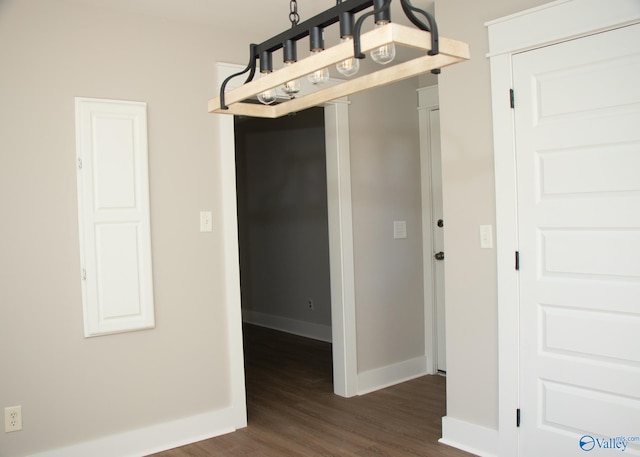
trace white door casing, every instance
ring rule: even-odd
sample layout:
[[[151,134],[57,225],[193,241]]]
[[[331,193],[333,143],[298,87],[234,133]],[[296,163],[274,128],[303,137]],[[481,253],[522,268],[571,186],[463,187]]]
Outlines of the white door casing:
[[[325,124],[329,238],[333,359],[334,393],[346,397],[357,395],[357,368],[354,273],[349,141],[348,101],[341,99],[325,105]],[[233,115],[215,115],[218,125],[221,166],[223,205],[223,233],[225,250],[226,294],[233,393],[233,404],[238,413],[238,427],[246,426],[246,410],[243,356],[241,302],[240,293],[235,170],[235,148]],[[218,86],[227,76],[242,70],[243,66],[225,63],[217,63]],[[232,89],[235,84],[242,84],[241,77],[231,80],[227,88]]]
[[[437,225],[438,219],[443,219],[442,185],[440,147],[440,126],[438,92],[437,85],[418,89],[418,104],[420,147],[423,242],[423,273],[425,316],[425,354],[428,374],[435,374],[438,370],[446,371],[444,284],[444,262],[433,258],[436,253],[444,250],[444,228]]]
[[[640,23],[518,54],[513,57],[513,86],[516,97],[515,126],[518,208],[520,343],[520,406],[522,413],[520,433],[520,455],[533,457],[543,455],[575,455],[601,447],[611,449],[610,438],[640,436],[640,83]],[[640,443],[619,440],[612,442],[627,455],[640,455]]]
[[[430,139],[431,161],[431,178],[433,217],[432,223],[433,243],[433,253],[431,259],[434,264],[434,274],[433,281],[436,306],[436,331],[437,335],[436,346],[436,368],[438,372],[446,373],[446,327],[445,292],[444,263],[447,259],[437,259],[436,254],[445,252],[444,245],[444,234],[445,226],[437,224],[440,219],[444,223],[442,188],[441,142],[440,131],[440,113],[439,109],[430,110],[429,117],[431,135]]]
[[[634,0],[614,0],[606,3],[590,0],[561,0],[487,23],[489,33],[494,141],[494,151],[496,186],[497,235],[496,240],[498,264],[499,374],[499,437],[498,456],[507,457],[518,454],[518,431],[515,420],[516,410],[519,406],[519,385],[518,370],[519,348],[518,329],[519,317],[517,304],[518,294],[518,278],[514,266],[514,253],[518,249],[516,187],[513,110],[509,106],[508,95],[512,85],[512,58],[517,53],[640,21],[640,3]]]

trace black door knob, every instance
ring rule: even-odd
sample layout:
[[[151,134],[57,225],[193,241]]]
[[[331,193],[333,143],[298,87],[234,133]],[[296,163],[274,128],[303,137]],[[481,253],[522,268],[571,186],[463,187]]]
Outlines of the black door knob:
[[[437,224],[438,227],[442,228],[444,226],[444,222],[443,219],[438,219]]]
[[[434,255],[434,256],[436,260],[444,260],[444,252],[439,252]]]

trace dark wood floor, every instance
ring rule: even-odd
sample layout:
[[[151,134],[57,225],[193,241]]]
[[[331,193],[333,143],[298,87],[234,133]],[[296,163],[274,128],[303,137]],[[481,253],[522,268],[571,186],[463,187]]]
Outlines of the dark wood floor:
[[[362,396],[346,399],[333,394],[331,369],[332,365],[330,344],[253,326],[245,326],[245,358],[247,387],[248,427],[239,431],[153,455],[159,457],[255,456],[260,457],[308,456],[342,456],[353,457],[374,456],[467,457],[472,455],[436,442],[441,437],[441,417],[445,415],[445,378],[438,376],[427,376]]]

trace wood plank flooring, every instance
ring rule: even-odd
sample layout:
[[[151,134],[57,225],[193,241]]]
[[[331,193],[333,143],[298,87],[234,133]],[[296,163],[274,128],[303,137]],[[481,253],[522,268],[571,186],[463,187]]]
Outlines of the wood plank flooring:
[[[445,415],[445,378],[438,376],[427,376],[362,396],[346,399],[333,394],[331,348],[330,344],[246,324],[244,331],[247,390],[248,427],[232,433],[156,454],[155,457],[198,457],[221,456],[237,457],[334,456],[357,457],[372,456],[469,457],[471,454],[438,443],[441,433],[441,417]]]

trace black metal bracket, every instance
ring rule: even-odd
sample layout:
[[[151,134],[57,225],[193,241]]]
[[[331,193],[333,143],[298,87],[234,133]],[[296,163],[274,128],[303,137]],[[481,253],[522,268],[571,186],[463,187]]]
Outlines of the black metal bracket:
[[[439,41],[437,25],[435,19],[431,14],[424,10],[414,7],[409,0],[401,0],[401,6],[407,18],[418,28],[425,31],[431,32],[431,50],[427,53],[430,55],[435,55],[439,54]],[[421,14],[426,18],[428,24],[426,24],[416,17],[415,12]]]
[[[385,0],[383,4],[380,7],[362,15],[356,22],[354,28],[353,40],[354,48],[354,57],[358,59],[364,59],[365,57],[361,50],[361,46],[360,42],[361,32],[362,25],[365,19],[373,15],[379,14],[383,12],[388,12],[391,4],[391,0]]]
[[[420,29],[431,33],[431,49],[427,54],[433,56],[439,54],[439,37],[437,25],[435,19],[431,14],[424,10],[414,7],[409,0],[401,0],[401,6],[406,16],[414,25]],[[428,24],[426,24],[416,17],[415,12],[421,14],[426,18]],[[441,73],[441,68],[431,70],[431,73],[436,75]]]
[[[297,41],[308,36],[313,28],[318,27],[323,29],[339,21],[340,15],[344,13],[356,14],[375,5],[374,0],[344,0],[333,7],[259,44],[250,44],[250,61],[245,69],[226,78],[223,82],[220,89],[220,109],[229,109],[225,102],[225,92],[228,81],[249,71],[245,84],[251,81],[255,76],[257,60],[262,52],[267,52],[271,53],[283,47],[288,40]],[[427,54],[436,56],[439,52],[438,30],[436,22],[432,15],[421,9],[414,7],[409,0],[400,0],[403,11],[408,19],[418,28],[431,33],[431,49]],[[392,0],[385,0],[383,5],[361,16],[355,24],[353,40],[354,44],[354,57],[361,59],[365,57],[361,50],[360,41],[361,29],[364,19],[372,15],[389,11]],[[419,19],[415,13],[422,14],[426,18],[427,24]],[[433,69],[432,73],[436,74],[440,73],[440,69]]]
[[[225,79],[221,85],[220,90],[220,108],[224,110],[228,110],[229,108],[225,102],[225,93],[227,84],[230,80],[247,72],[247,71],[251,71],[245,81],[245,84],[251,81],[255,75],[256,65],[256,60],[257,56],[255,52],[256,44],[250,44],[250,60],[248,64],[245,69],[240,72],[231,75]]]
[[[427,55],[433,56],[439,54],[439,37],[437,25],[434,17],[426,11],[413,6],[409,0],[400,0],[401,5],[406,17],[419,29],[431,33],[431,48]],[[391,0],[387,0],[381,7],[360,17],[356,23],[354,30],[354,57],[361,59],[366,58],[361,51],[360,44],[360,38],[362,22],[368,17],[377,13],[390,9]],[[422,14],[426,19],[428,23],[425,23],[418,18],[415,13]],[[440,74],[440,69],[435,69],[431,72],[435,74]]]

